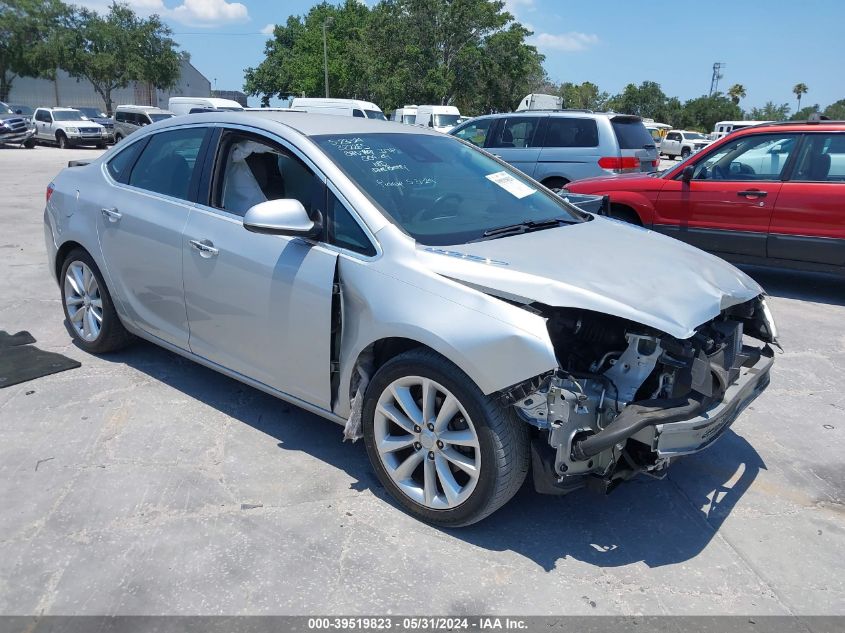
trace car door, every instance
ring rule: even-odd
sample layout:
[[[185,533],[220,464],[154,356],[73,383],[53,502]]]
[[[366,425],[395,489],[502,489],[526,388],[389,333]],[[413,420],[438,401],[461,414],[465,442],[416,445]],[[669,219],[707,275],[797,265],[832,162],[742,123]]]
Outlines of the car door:
[[[674,132],[669,132],[661,145],[661,149],[662,153],[671,156],[676,156],[680,154],[681,137],[680,133]]]
[[[549,116],[526,116],[514,115],[499,119],[495,127],[491,130],[492,134],[488,135],[486,148],[492,153],[529,176],[533,176],[540,153],[539,132],[540,124]]]
[[[321,408],[330,409],[331,325],[332,293],[338,252],[321,243],[294,237],[253,233],[243,228],[242,217],[251,206],[270,199],[297,198],[314,218],[326,215],[326,189],[323,178],[301,154],[281,141],[236,128],[223,130],[213,156],[209,156],[207,191],[185,228],[182,243],[186,308],[190,327],[190,348],[193,353],[250,378]]]
[[[599,128],[595,117],[585,116],[567,116],[555,114],[546,118],[545,130],[539,143],[542,147],[539,153],[537,165],[533,175],[539,182],[551,178],[562,178],[568,181],[572,181],[601,174],[599,163],[601,157]]]
[[[51,133],[50,129],[52,122],[52,115],[47,111],[42,109],[38,109],[35,116],[36,124],[36,137],[43,140],[55,140]]]
[[[666,181],[658,196],[655,207],[654,228],[705,250],[717,253],[762,258],[766,256],[766,243],[772,212],[782,186],[781,178],[791,152],[780,163],[766,163],[774,171],[764,170],[759,172],[744,161],[761,148],[776,143],[794,146],[794,133],[745,135],[711,150],[706,149],[690,164],[693,168],[692,180],[686,181],[679,173],[674,179]]]
[[[203,125],[164,130],[128,145],[106,164],[110,185],[105,197],[98,191],[88,200],[89,192],[80,189],[80,201],[93,207],[92,211],[98,215],[98,234],[110,282],[109,287],[120,302],[129,318],[136,326],[155,337],[184,349],[189,347],[182,278],[182,233],[193,207],[200,159],[211,130]]]
[[[789,178],[784,182],[772,215],[767,245],[767,255],[771,258],[820,264],[841,267],[845,266],[845,131],[807,133],[796,157],[795,165]]]

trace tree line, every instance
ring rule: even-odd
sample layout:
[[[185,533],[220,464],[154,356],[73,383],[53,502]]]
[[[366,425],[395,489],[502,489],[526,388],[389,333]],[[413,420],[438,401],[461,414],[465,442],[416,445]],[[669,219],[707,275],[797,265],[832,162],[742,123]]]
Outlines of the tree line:
[[[18,77],[36,77],[52,79],[59,68],[73,77],[87,79],[103,100],[107,111],[112,111],[112,91],[127,87],[131,81],[144,81],[161,90],[171,87],[178,81],[182,59],[187,59],[187,53],[179,51],[170,29],[157,14],[141,19],[128,4],[114,2],[104,15],[56,0],[0,0],[0,101],[7,101],[14,82]]]

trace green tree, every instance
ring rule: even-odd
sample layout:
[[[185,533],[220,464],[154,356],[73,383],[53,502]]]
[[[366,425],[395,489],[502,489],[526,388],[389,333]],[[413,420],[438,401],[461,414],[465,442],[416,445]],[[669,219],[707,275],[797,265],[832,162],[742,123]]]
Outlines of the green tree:
[[[845,99],[842,99],[826,107],[823,114],[832,120],[845,120]]]
[[[682,127],[698,130],[705,133],[713,130],[717,122],[723,120],[736,120],[742,118],[742,111],[731,99],[720,93],[709,96],[703,96],[684,102],[681,118]],[[674,126],[678,123],[673,121]]]
[[[779,105],[769,100],[762,108],[754,107],[747,114],[751,120],[776,121],[786,120],[789,115],[790,109],[789,105],[784,103]]]
[[[801,102],[802,96],[808,92],[808,86],[804,83],[798,83],[793,87],[792,92],[796,95],[797,99],[797,110],[801,110]]]
[[[166,87],[173,84],[178,77],[181,54],[176,51],[176,45],[170,37],[171,32],[155,15],[147,19],[140,19],[127,4],[113,3],[105,15],[86,9],[78,9],[73,16],[70,29],[65,31],[59,46],[59,65],[72,76],[87,79],[103,100],[107,111],[112,111],[112,93],[115,89],[124,88],[132,81],[147,81],[157,87]]]
[[[0,0],[0,101],[7,101],[14,79],[18,77],[51,77],[56,69],[55,41],[70,13],[70,8],[59,0]]]
[[[796,111],[790,118],[790,120],[807,120],[813,113],[820,112],[820,108],[819,104],[815,104],[811,106],[806,106],[800,110]]]
[[[741,84],[734,84],[727,90],[727,95],[731,100],[734,104],[738,104],[740,100],[746,97],[746,91],[745,87]]]
[[[606,104],[609,109],[620,113],[637,115],[646,118],[661,119],[667,99],[658,83],[651,81],[644,81],[638,86],[634,84],[628,84],[621,93],[610,98]]]
[[[562,97],[566,108],[585,109],[597,111],[605,109],[609,96],[607,92],[600,91],[599,87],[593,83],[588,81],[580,84],[575,84],[567,82],[560,86],[559,93]]]

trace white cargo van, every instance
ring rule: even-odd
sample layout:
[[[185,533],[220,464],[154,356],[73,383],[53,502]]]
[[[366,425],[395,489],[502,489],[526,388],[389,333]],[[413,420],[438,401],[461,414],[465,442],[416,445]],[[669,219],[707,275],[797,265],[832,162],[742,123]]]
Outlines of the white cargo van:
[[[245,109],[238,102],[227,99],[208,97],[171,97],[168,102],[168,110],[176,115],[181,115],[188,114],[194,109],[208,109],[238,111]]]
[[[416,125],[432,128],[438,131],[446,133],[458,124],[461,115],[457,107],[453,106],[435,105],[422,105],[417,107],[416,120]]]
[[[290,108],[294,110],[320,114],[336,115],[385,120],[387,120],[380,108],[375,103],[352,99],[314,98],[295,98],[291,101]]]
[[[747,127],[761,124],[772,123],[772,121],[720,121],[715,124],[713,134],[713,140],[717,140],[729,134],[735,130]]]
[[[393,121],[412,125],[416,123],[417,105],[405,105],[404,107],[395,109],[390,120]]]
[[[517,106],[516,111],[538,110],[559,110],[563,109],[563,101],[562,97],[553,95],[537,93],[532,93],[523,98],[519,105]]]

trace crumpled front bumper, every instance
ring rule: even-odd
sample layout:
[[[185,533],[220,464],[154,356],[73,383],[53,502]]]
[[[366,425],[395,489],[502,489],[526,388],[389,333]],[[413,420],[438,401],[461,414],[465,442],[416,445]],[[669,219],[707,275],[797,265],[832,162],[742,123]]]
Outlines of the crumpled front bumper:
[[[34,129],[30,128],[21,132],[4,134],[0,135],[0,144],[4,144],[15,145],[22,144],[31,138],[34,134]]]
[[[770,381],[770,371],[773,364],[774,356],[772,349],[767,346],[761,350],[759,358],[753,365],[741,367],[738,378],[725,391],[722,399],[704,413],[688,420],[657,425],[653,427],[652,448],[660,458],[673,457],[698,452],[708,447],[727,430],[743,410],[764,391]]]

